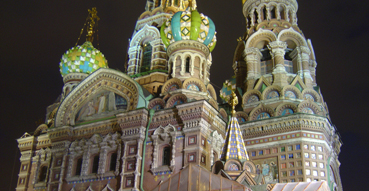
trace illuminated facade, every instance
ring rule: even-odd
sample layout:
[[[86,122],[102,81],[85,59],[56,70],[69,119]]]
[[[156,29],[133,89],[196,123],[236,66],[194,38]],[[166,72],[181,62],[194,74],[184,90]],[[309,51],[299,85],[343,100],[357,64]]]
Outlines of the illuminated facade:
[[[218,100],[216,92],[210,81],[210,68],[220,66],[213,66],[211,53],[217,44],[215,23],[209,17],[197,11],[196,0],[147,0],[146,10],[138,19],[129,46],[126,73],[108,68],[108,61],[101,52],[93,47],[94,30],[98,19],[96,9],[89,10],[86,42],[67,51],[62,57],[59,65],[64,84],[60,98],[47,108],[45,124],[40,125],[33,134],[26,133],[16,141],[21,152],[19,178],[16,190],[47,190],[54,191],[101,190],[105,191],[120,190],[169,190],[216,190],[234,188],[238,190],[270,190],[281,183],[302,182],[318,182],[331,190],[342,190],[339,172],[338,155],[340,151],[341,142],[329,118],[328,111],[315,78],[316,63],[311,42],[305,38],[297,25],[297,2],[293,0],[258,1],[254,0],[243,1],[243,11],[247,24],[247,30],[243,38],[239,38],[234,57],[233,66],[235,77],[225,82],[220,94],[222,100]]]

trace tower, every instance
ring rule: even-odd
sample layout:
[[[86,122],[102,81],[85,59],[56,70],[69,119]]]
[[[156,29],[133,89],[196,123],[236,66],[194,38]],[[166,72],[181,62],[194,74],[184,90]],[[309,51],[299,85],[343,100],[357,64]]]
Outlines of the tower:
[[[255,164],[261,174],[268,175],[272,170],[271,165],[278,165],[278,171],[273,178],[279,182],[308,182],[326,180],[332,190],[343,190],[339,174],[339,165],[338,156],[342,144],[336,129],[330,119],[327,105],[324,101],[320,88],[317,83],[315,70],[317,65],[311,40],[305,38],[297,23],[297,15],[298,5],[296,0],[281,1],[277,0],[269,1],[243,0],[243,11],[246,21],[246,31],[243,37],[239,39],[234,55],[233,66],[235,77],[225,83],[220,95],[227,100],[230,96],[229,89],[233,86],[242,102],[242,107],[238,107],[237,117],[243,121],[240,125],[250,158]]]

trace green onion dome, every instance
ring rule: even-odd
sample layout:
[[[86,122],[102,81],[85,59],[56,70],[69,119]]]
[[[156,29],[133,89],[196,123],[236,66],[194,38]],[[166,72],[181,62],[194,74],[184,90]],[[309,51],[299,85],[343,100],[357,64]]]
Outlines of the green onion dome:
[[[162,25],[161,30],[161,36],[162,40],[167,48],[171,43],[182,40],[194,40],[200,42],[204,44],[209,48],[210,52],[213,50],[216,44],[216,35],[215,26],[212,20],[206,16],[201,13],[201,14],[196,10],[188,10],[184,11],[180,11],[176,13],[166,22]]]
[[[84,45],[74,47],[69,50],[62,56],[59,67],[60,67],[60,72],[63,78],[66,74],[72,73],[82,73],[89,74],[100,68],[108,68],[107,60],[106,60],[104,56],[98,49],[94,48],[91,42],[87,41],[83,44]]]

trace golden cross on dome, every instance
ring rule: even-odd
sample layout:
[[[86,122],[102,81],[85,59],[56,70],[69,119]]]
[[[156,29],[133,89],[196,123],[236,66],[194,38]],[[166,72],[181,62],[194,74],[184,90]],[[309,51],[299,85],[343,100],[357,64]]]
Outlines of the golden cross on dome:
[[[101,19],[97,16],[97,12],[96,7],[94,7],[90,10],[89,8],[88,10],[89,14],[88,21],[89,19],[88,24],[87,34],[86,37],[87,41],[92,42],[93,40],[93,36],[95,32],[94,29],[95,26],[97,21],[98,21]]]

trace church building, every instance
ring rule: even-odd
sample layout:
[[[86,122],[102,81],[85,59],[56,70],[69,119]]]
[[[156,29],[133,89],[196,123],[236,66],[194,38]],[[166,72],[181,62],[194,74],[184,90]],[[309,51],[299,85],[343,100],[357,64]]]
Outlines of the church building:
[[[128,57],[124,72],[108,68],[108,60],[101,51],[94,47],[98,17],[96,8],[89,9],[86,24],[86,42],[66,51],[61,57],[59,68],[64,85],[57,101],[46,108],[46,117],[44,123],[38,126],[33,133],[24,133],[17,141],[21,156],[16,191],[113,191],[144,190],[242,190],[252,191],[303,190],[322,190],[343,191],[339,170],[340,163],[338,157],[342,143],[336,128],[331,121],[328,109],[316,80],[316,61],[312,42],[304,36],[297,23],[297,0],[242,0],[242,11],[246,20],[246,32],[237,41],[232,63],[234,75],[224,82],[220,93],[215,90],[210,80],[210,68],[227,66],[212,66],[212,52],[216,46],[216,24],[197,7],[196,0],[147,0],[145,11],[139,16],[128,46]]]

